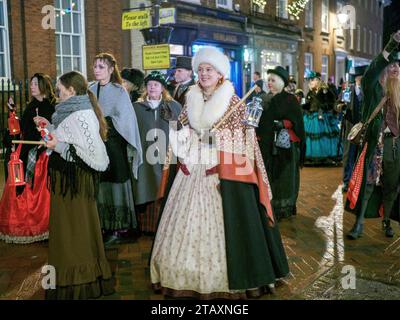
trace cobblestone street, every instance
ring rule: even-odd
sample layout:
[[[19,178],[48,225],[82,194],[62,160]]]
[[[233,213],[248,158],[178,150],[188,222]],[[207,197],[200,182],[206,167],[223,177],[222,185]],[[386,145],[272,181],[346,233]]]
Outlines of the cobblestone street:
[[[343,211],[343,198],[340,184],[342,168],[308,168],[302,170],[301,192],[298,204],[298,216],[281,222],[280,227],[287,254],[289,258],[291,272],[284,284],[278,287],[275,294],[264,296],[264,299],[400,299],[400,230],[398,225],[394,223],[395,238],[386,239],[381,229],[381,220],[367,220],[363,237],[356,241],[348,241],[345,236],[354,222],[354,215]],[[44,299],[44,292],[41,286],[41,267],[46,264],[47,254],[47,243],[40,243],[29,245],[11,245],[0,241],[0,299]],[[142,237],[135,243],[117,246],[107,250],[107,254],[117,279],[117,293],[105,299],[163,299],[162,295],[155,295],[151,290],[149,272],[147,265],[152,241],[152,237]],[[341,283],[346,274],[342,272],[344,266],[354,266],[356,273],[356,289],[343,290]],[[0,177],[0,181],[4,181],[4,177]]]

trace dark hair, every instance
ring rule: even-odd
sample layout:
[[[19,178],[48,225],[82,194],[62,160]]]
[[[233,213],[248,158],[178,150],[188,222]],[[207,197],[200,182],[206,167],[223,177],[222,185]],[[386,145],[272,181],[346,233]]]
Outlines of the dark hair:
[[[101,53],[97,55],[96,55],[93,61],[95,64],[96,60],[100,60],[104,62],[108,65],[109,68],[113,67],[113,74],[112,72],[110,81],[113,83],[117,83],[121,85],[122,85],[122,80],[121,76],[115,57],[110,53]]]
[[[255,71],[254,74],[260,77],[261,77],[261,73],[257,71]]]
[[[51,78],[47,74],[41,73],[35,73],[30,79],[30,83],[35,78],[37,78],[38,82],[39,90],[42,95],[50,101],[50,103],[55,104],[56,102],[56,97],[54,88],[52,82]],[[31,102],[33,98],[32,96],[31,100]]]
[[[77,96],[84,95],[88,94],[94,111],[99,122],[99,126],[100,128],[99,132],[103,141],[106,141],[107,135],[107,123],[103,115],[102,111],[94,94],[88,88],[88,83],[85,77],[79,72],[75,71],[71,71],[64,74],[59,78],[60,83],[66,88],[68,89],[71,87],[74,89]]]

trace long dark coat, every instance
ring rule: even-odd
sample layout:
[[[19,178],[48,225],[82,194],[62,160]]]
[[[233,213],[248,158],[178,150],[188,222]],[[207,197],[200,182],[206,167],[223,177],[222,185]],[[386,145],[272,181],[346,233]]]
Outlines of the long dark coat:
[[[147,101],[136,102],[133,105],[137,117],[143,153],[143,162],[138,171],[138,179],[133,181],[133,188],[135,205],[140,205],[157,200],[157,193],[161,180],[163,164],[165,159],[169,142],[169,121],[177,121],[179,115],[181,111],[181,105],[177,102],[173,100],[171,101],[162,101],[156,110],[152,109]],[[154,164],[149,163],[147,153],[154,155],[155,143],[159,143],[162,147],[159,154],[161,162]],[[165,142],[161,140],[161,136],[154,139],[154,132],[147,137],[149,131],[154,129],[160,129],[164,132]]]

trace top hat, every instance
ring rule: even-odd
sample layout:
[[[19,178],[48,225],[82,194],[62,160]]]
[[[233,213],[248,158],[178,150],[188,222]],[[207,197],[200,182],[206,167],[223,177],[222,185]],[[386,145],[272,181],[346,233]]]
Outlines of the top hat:
[[[278,66],[273,69],[271,69],[267,70],[267,74],[273,73],[274,74],[278,75],[284,82],[285,86],[288,86],[289,82],[289,76],[288,71],[284,68],[280,66]]]
[[[179,56],[176,58],[176,62],[175,69],[181,68],[189,70],[192,70],[192,57],[188,56]]]

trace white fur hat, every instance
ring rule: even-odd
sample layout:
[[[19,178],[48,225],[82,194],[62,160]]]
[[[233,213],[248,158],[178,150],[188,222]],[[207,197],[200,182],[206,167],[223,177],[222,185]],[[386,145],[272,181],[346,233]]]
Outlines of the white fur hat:
[[[197,73],[198,68],[201,63],[206,63],[211,65],[219,72],[223,75],[225,79],[229,79],[230,75],[230,63],[228,57],[223,53],[214,47],[208,46],[200,49],[195,55],[192,60],[193,71]]]

